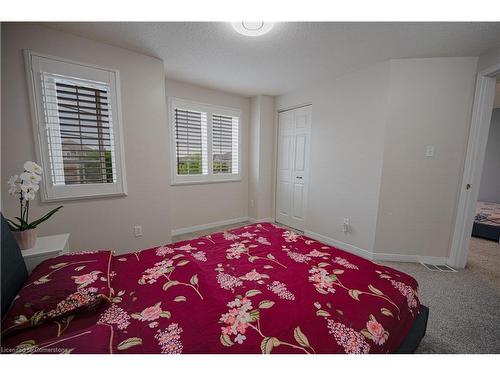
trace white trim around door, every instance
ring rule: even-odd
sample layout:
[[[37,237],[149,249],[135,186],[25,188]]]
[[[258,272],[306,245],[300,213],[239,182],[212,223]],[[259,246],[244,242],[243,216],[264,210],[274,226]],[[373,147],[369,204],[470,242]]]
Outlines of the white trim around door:
[[[312,105],[306,105],[283,111],[279,111],[278,116],[275,179],[275,221],[297,230],[304,231],[307,206],[307,197],[309,174],[309,158],[312,118]]]
[[[471,235],[478,196],[485,153],[494,101],[496,80],[494,77],[500,73],[500,61],[499,63],[479,72],[477,78],[470,131],[467,148],[467,152],[457,208],[457,212],[450,254],[448,261],[449,265],[456,268],[464,268],[466,265]]]

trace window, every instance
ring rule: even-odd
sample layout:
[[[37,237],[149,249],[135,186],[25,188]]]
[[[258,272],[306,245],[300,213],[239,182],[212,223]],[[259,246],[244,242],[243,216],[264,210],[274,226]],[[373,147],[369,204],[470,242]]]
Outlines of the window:
[[[237,117],[227,116],[216,114],[212,114],[212,150],[213,172],[215,174],[238,174],[238,134],[239,118]]]
[[[207,146],[207,112],[193,111],[179,108],[175,108],[175,130],[177,175],[208,175]]]
[[[239,134],[240,114],[238,110],[218,107],[176,99],[172,99],[170,103],[172,120],[173,164],[172,168],[173,174],[172,184],[182,184],[240,180],[240,157],[239,147],[240,143]]]
[[[118,93],[118,72],[41,55],[26,51],[26,57],[33,116],[35,123],[35,133],[38,156],[44,170],[42,199],[46,201],[66,199],[76,199],[89,197],[126,194],[125,172],[124,171]]]

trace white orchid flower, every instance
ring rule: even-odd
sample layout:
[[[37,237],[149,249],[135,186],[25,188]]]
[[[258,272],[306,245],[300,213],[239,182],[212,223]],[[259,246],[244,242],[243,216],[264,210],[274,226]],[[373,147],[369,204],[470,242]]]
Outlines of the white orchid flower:
[[[29,201],[34,200],[35,198],[35,191],[33,189],[29,189],[25,191],[23,191],[22,195],[24,200]]]
[[[29,201],[34,200],[36,193],[39,189],[39,185],[37,184],[33,184],[28,182],[24,182],[20,187],[22,192],[22,196],[24,200]]]
[[[43,170],[39,165],[32,161],[26,161],[24,164],[24,168],[26,171],[40,175],[43,173]]]
[[[15,196],[16,198],[20,198],[20,194],[21,190],[20,185],[16,184],[12,184],[7,192],[11,195]]]
[[[38,184],[34,184],[27,182],[29,183],[24,182],[20,187],[23,192],[27,192],[31,191],[36,192],[39,190],[39,186]]]
[[[29,210],[30,206],[29,202],[34,200],[37,192],[40,188],[39,184],[42,179],[42,175],[43,171],[41,167],[32,161],[28,161],[24,163],[24,171],[19,175],[14,175],[10,177],[8,181],[9,189],[9,194],[17,198],[20,205],[20,212],[19,223],[8,219],[8,222],[11,230],[20,231],[24,231],[35,228],[40,223],[44,222],[64,206],[59,206],[49,212],[37,220],[30,223],[28,222],[29,216]]]
[[[9,178],[8,183],[11,186],[13,186],[19,183],[19,177],[18,175],[14,175]]]
[[[40,182],[41,178],[38,174],[30,172],[23,172],[20,176],[20,177],[23,182],[27,182],[33,184],[37,184]]]
[[[20,186],[21,184],[19,180],[19,176],[18,175],[14,175],[10,177],[8,181],[9,188],[8,193],[11,195],[15,196],[16,198],[20,198],[21,187]]]

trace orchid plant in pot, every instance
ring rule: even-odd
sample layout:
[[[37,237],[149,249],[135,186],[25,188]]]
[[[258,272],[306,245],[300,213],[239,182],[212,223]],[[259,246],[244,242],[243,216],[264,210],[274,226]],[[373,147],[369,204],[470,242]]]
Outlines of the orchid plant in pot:
[[[35,199],[36,194],[39,189],[39,185],[42,178],[43,170],[39,165],[31,161],[24,162],[24,171],[19,176],[15,175],[10,177],[8,182],[9,186],[9,194],[13,196],[19,200],[20,208],[20,216],[15,217],[16,221],[12,220],[6,219],[16,239],[21,250],[29,249],[35,246],[36,240],[36,227],[40,224],[47,220],[64,206],[57,207],[38,219],[29,223],[29,216],[30,202]]]

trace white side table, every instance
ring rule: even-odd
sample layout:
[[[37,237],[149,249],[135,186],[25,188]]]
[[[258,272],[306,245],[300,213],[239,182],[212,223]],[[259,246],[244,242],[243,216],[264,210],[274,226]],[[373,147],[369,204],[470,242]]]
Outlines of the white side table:
[[[21,251],[27,268],[29,273],[40,263],[45,260],[59,255],[69,253],[69,240],[70,234],[66,233],[64,234],[54,235],[50,236],[38,237],[35,245],[33,248],[24,250]]]

